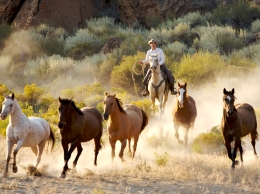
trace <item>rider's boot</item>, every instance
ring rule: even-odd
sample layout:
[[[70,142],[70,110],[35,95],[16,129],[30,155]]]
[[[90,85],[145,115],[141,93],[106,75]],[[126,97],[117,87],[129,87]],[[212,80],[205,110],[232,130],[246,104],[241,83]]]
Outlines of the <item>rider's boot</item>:
[[[174,82],[173,84],[169,84],[169,87],[172,95],[176,95],[177,93],[176,89],[174,87]]]
[[[146,83],[145,88],[142,93],[143,96],[148,96],[149,94],[148,87],[148,83],[147,85]]]

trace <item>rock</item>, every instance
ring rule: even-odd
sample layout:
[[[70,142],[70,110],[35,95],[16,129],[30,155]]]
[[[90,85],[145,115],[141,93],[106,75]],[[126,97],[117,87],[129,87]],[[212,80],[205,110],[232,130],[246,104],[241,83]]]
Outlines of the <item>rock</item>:
[[[116,48],[119,48],[121,43],[120,39],[116,38],[118,37],[113,37],[112,35],[108,41],[102,48],[100,52],[101,54],[105,54],[110,53]]]

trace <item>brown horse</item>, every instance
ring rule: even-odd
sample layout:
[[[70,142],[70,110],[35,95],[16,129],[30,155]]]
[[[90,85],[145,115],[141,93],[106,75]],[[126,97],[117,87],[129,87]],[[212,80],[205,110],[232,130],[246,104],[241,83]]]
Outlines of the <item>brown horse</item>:
[[[75,159],[73,163],[73,167],[75,168],[80,155],[83,149],[80,142],[86,142],[94,139],[95,144],[95,148],[94,153],[95,151],[94,165],[98,164],[97,163],[97,156],[101,147],[102,125],[102,115],[97,109],[89,107],[85,107],[81,109],[77,108],[75,104],[72,100],[67,99],[63,99],[59,98],[60,105],[58,109],[59,113],[59,119],[58,126],[60,129],[60,133],[62,138],[61,141],[64,152],[64,157],[65,165],[61,174],[60,178],[65,178],[68,167],[68,162],[70,158],[72,153],[76,147],[78,152]],[[68,144],[71,144],[69,151],[68,150]]]
[[[185,146],[187,146],[188,137],[188,133],[190,128],[193,128],[195,120],[197,116],[197,113],[196,104],[193,98],[192,97],[187,95],[187,87],[186,89],[187,84],[181,85],[178,81],[178,86],[177,95],[174,101],[174,106],[172,112],[173,119],[175,132],[175,136],[180,144],[183,144],[183,141],[179,139],[179,135],[178,130],[181,125],[185,128],[185,138],[184,136],[185,142]]]
[[[240,163],[234,159],[236,159],[237,150],[239,147],[241,162],[243,161],[242,155],[243,151],[241,143],[241,138],[249,134],[250,132],[251,138],[251,142],[254,150],[254,154],[257,155],[255,148],[255,142],[258,138],[256,116],[254,110],[252,106],[246,103],[234,105],[235,98],[234,93],[234,87],[231,91],[227,91],[224,87],[223,94],[224,94],[223,99],[223,115],[221,123],[221,128],[225,145],[228,153],[228,157],[232,160],[232,167],[234,170],[236,164]],[[231,142],[234,141],[234,147],[231,153]]]
[[[126,146],[128,139],[129,152],[132,153],[132,158],[134,158],[135,153],[139,136],[142,131],[148,123],[148,117],[146,113],[141,109],[134,105],[128,105],[122,106],[122,102],[120,99],[116,98],[116,94],[112,95],[105,93],[104,112],[103,116],[105,120],[108,120],[107,129],[109,136],[109,140],[112,150],[111,154],[113,160],[115,156],[115,144],[118,139],[121,143],[121,148],[119,156],[123,162],[124,161],[123,157],[123,153]],[[133,151],[133,154],[130,147],[131,138],[135,139],[134,140]]]

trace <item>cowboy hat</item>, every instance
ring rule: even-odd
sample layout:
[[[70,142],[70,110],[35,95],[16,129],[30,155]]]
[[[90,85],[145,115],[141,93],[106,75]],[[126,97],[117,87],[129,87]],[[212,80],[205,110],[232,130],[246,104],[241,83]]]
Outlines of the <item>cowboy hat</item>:
[[[151,44],[153,41],[153,43],[157,43],[158,42],[154,39],[152,39],[148,41],[148,44]]]

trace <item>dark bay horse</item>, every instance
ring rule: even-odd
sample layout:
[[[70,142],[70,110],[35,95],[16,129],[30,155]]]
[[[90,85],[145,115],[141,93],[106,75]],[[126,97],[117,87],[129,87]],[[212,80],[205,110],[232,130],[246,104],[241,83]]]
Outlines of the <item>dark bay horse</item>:
[[[178,86],[177,95],[174,101],[174,105],[172,110],[173,122],[174,122],[175,136],[180,144],[183,144],[183,141],[179,139],[179,135],[178,130],[181,125],[185,128],[185,138],[184,136],[185,142],[185,146],[187,146],[188,137],[188,133],[190,128],[193,128],[195,120],[197,116],[197,113],[196,104],[193,98],[192,97],[187,95],[187,84],[181,85],[178,81]]]
[[[64,152],[64,157],[65,165],[61,174],[60,178],[65,178],[68,167],[68,162],[74,149],[77,148],[78,152],[75,159],[73,163],[73,167],[75,168],[80,155],[81,155],[83,149],[80,142],[86,142],[94,139],[95,144],[95,148],[94,153],[95,151],[94,165],[97,165],[97,156],[101,147],[102,125],[102,115],[96,108],[86,107],[81,109],[77,108],[75,104],[72,100],[66,99],[62,99],[59,97],[60,104],[58,109],[59,113],[59,119],[58,126],[60,129],[60,133],[62,138],[61,141]],[[71,144],[69,151],[68,149],[68,145]]]
[[[255,156],[257,154],[255,148],[255,142],[258,138],[257,127],[257,122],[255,112],[252,106],[246,103],[234,105],[235,100],[234,91],[234,87],[231,91],[227,91],[224,87],[223,94],[223,114],[221,124],[221,128],[225,145],[227,150],[228,156],[232,161],[232,168],[234,169],[236,164],[239,162],[235,160],[236,158],[237,148],[240,152],[241,163],[243,160],[242,154],[243,150],[241,143],[241,138],[249,134],[250,132],[251,139],[251,143],[253,147]],[[231,153],[231,142],[234,141],[234,147]]]
[[[139,136],[148,123],[148,117],[146,113],[141,109],[134,105],[128,105],[122,106],[122,102],[120,99],[116,98],[116,94],[112,95],[105,93],[104,112],[103,116],[105,120],[108,120],[107,129],[109,136],[109,140],[112,150],[111,154],[113,160],[115,156],[115,144],[118,139],[121,143],[121,149],[119,155],[122,161],[124,161],[123,157],[123,153],[126,146],[128,139],[129,152],[132,153],[132,158],[134,158],[135,153]],[[133,151],[133,154],[130,147],[131,138],[135,139],[134,140]]]

